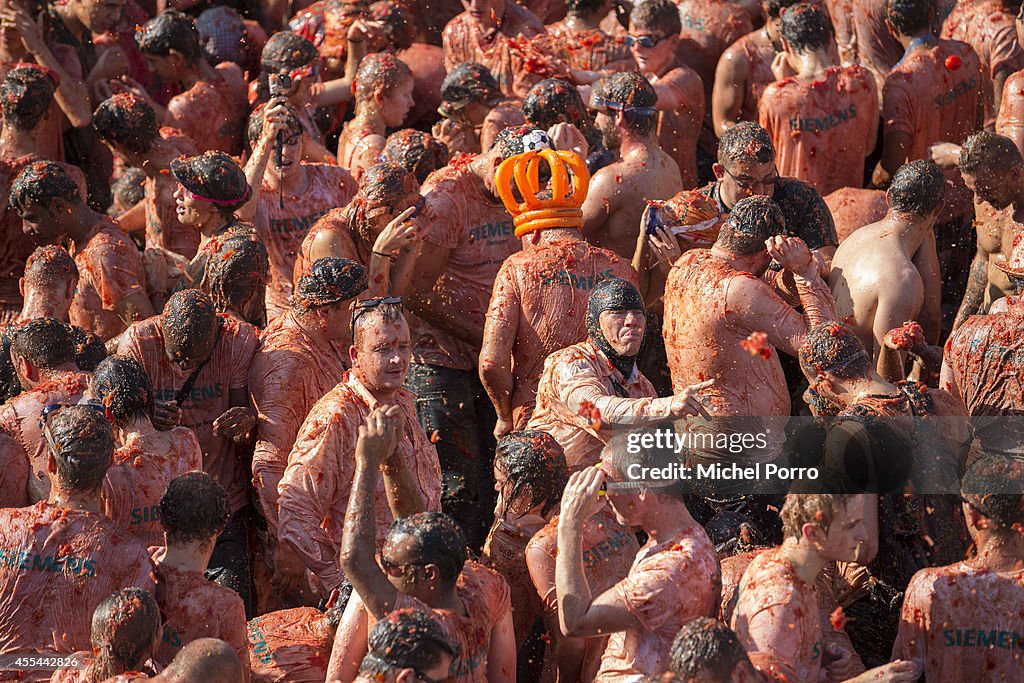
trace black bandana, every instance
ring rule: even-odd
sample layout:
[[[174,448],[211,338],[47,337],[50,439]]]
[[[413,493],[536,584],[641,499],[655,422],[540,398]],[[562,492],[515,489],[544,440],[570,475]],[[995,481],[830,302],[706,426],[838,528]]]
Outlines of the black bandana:
[[[603,311],[616,311],[633,310],[644,311],[644,302],[635,286],[623,279],[613,277],[598,284],[590,294],[588,306],[587,328],[589,338],[607,357],[614,367],[620,371],[625,379],[629,379],[635,364],[636,356],[623,356],[617,353],[607,340],[601,330],[600,316]]]

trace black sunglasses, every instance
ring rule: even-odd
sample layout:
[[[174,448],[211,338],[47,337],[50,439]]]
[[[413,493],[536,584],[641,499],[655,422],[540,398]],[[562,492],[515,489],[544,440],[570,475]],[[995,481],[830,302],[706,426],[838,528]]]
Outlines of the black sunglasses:
[[[369,311],[382,305],[393,305],[402,306],[404,298],[395,296],[389,297],[382,297],[360,300],[356,302],[353,306],[350,328],[350,333],[354,343],[354,328],[356,323],[360,316]]]

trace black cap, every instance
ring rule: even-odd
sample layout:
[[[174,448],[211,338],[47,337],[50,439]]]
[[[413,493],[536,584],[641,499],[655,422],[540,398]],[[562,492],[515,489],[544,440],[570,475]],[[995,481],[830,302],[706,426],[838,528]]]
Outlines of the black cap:
[[[233,210],[243,205],[252,194],[242,167],[229,155],[220,151],[208,151],[198,156],[172,161],[170,166],[171,172],[181,185],[198,199],[209,202]]]

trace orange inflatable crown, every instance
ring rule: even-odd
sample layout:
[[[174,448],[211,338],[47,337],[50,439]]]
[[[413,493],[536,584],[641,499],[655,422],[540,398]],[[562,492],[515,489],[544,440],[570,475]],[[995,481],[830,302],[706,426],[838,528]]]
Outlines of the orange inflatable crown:
[[[540,149],[511,157],[502,162],[496,170],[495,181],[496,190],[514,220],[516,237],[549,228],[573,228],[582,229],[583,223],[582,205],[586,198],[589,182],[589,173],[583,159],[572,151]],[[551,196],[545,199],[540,196],[542,189],[539,177],[541,160],[546,161],[551,171]],[[524,201],[518,201],[515,196],[516,189]]]

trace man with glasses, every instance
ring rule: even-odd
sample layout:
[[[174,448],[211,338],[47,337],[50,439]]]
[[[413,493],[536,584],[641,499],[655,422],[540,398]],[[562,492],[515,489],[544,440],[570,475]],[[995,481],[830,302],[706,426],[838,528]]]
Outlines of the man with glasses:
[[[357,301],[352,315],[352,345],[348,350],[352,368],[340,383],[316,403],[299,430],[279,487],[278,536],[281,543],[289,543],[308,569],[316,575],[317,589],[324,598],[345,579],[337,561],[344,537],[342,529],[346,506],[352,491],[356,447],[361,425],[373,410],[383,405],[399,412],[403,426],[393,470],[410,478],[409,490],[389,501],[393,491],[386,488],[381,474],[374,484],[377,526],[371,529],[380,548],[392,519],[420,511],[440,509],[440,469],[435,448],[417,421],[416,396],[403,387],[410,362],[411,348],[409,328],[402,311],[402,300],[397,297]]]
[[[392,612],[374,626],[368,637],[368,651],[359,668],[359,676],[355,679],[356,683],[444,683],[450,680],[449,674],[451,665],[458,653],[458,647],[450,641],[441,627],[424,611],[417,609],[405,609]]]
[[[55,406],[38,420],[48,448],[46,471],[51,483],[47,500],[29,508],[0,510],[0,631],[3,635],[0,655],[46,656],[92,650],[91,619],[95,608],[109,595],[127,587],[137,587],[153,593],[152,567],[146,547],[101,514],[100,491],[114,452],[114,431],[99,405]],[[49,680],[51,673],[35,669],[20,680],[38,681]]]
[[[228,493],[232,518],[219,538],[210,565],[211,576],[219,583],[239,592],[249,604],[249,580],[248,515],[251,475],[243,457],[257,419],[249,406],[247,383],[249,369],[258,344],[257,332],[251,325],[217,314],[213,302],[204,293],[189,289],[172,295],[160,315],[133,325],[120,340],[119,353],[138,359],[152,382],[155,400],[153,416],[154,425],[163,429],[179,425],[192,428],[203,450],[203,470],[215,477]]]
[[[558,554],[555,562],[559,618],[563,633],[571,637],[588,637],[611,633],[596,680],[632,680],[639,675],[654,675],[668,670],[670,645],[682,625],[695,618],[717,615],[721,588],[721,574],[718,556],[706,532],[691,515],[684,501],[685,481],[656,479],[647,474],[652,469],[682,463],[686,453],[677,453],[674,447],[635,448],[644,438],[674,431],[671,423],[665,422],[614,437],[601,453],[601,464],[573,473],[564,492],[558,522]],[[649,540],[639,551],[627,576],[601,595],[591,595],[584,567],[581,532],[584,521],[599,511],[607,501],[621,523],[645,531]]]
[[[515,680],[516,646],[508,584],[497,571],[468,560],[465,537],[453,519],[440,512],[426,512],[398,518],[389,528],[383,544],[375,538],[381,522],[379,484],[383,472],[386,488],[404,493],[411,483],[401,464],[402,411],[396,406],[378,407],[360,425],[354,456],[355,464],[352,487],[344,520],[344,536],[340,554],[342,566],[354,589],[346,614],[346,628],[337,631],[327,680],[351,680],[367,648],[366,634],[370,623],[384,619],[392,610],[413,608],[428,612],[459,650],[450,668],[451,679],[460,683]]]
[[[658,143],[665,152],[674,159],[678,166],[683,189],[697,187],[698,179],[696,160],[698,139],[703,123],[706,105],[702,82],[698,73],[678,60],[677,50],[681,28],[679,8],[672,0],[650,0],[634,6],[630,14],[628,34],[626,40],[641,73],[653,86],[657,96],[655,107],[659,113],[656,127]]]

